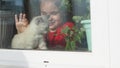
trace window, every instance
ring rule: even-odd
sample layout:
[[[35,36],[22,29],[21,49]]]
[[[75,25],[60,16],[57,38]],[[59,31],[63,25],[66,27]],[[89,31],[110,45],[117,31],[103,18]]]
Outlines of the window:
[[[92,35],[92,52],[88,52],[86,49],[87,52],[83,52],[83,50],[78,50],[70,51],[72,50],[66,51],[59,51],[55,50],[55,49],[51,51],[51,50],[44,51],[44,50],[26,50],[16,49],[5,49],[1,48],[0,51],[0,67],[3,68],[8,66],[14,68],[12,67],[18,68],[16,67],[23,68],[37,68],[35,67],[42,68],[46,68],[44,67],[53,68],[72,68],[100,68],[109,67],[110,52],[109,45],[111,46],[110,42],[109,41],[109,34],[113,33],[114,32],[109,33],[109,26],[108,9],[108,2],[110,1],[98,0],[90,0],[91,12],[90,17],[91,17]],[[28,11],[27,6],[30,8],[28,4],[29,4],[29,0],[23,0],[28,2],[25,2],[25,12],[27,12]],[[32,20],[32,15],[30,20],[28,21]],[[101,10],[105,10],[103,11],[101,13]],[[37,4],[36,2],[35,6]],[[113,25],[110,26],[113,27]],[[16,34],[15,32],[14,36]],[[30,0],[33,1],[35,0]],[[75,1],[77,0],[72,0]],[[19,11],[18,14],[20,13]],[[26,16],[29,17],[31,16]],[[115,22],[114,23],[116,26]],[[115,9],[117,9],[116,7]],[[111,10],[113,10],[112,8]],[[113,15],[112,17],[114,17]],[[1,24],[1,20],[0,22]],[[102,25],[102,29],[101,27]],[[112,2],[111,3],[112,5]],[[13,18],[14,20],[14,17]],[[116,36],[117,38],[117,35]]]
[[[24,36],[26,35],[22,32],[21,36],[20,33],[18,35],[18,30],[16,30],[15,20],[14,19],[14,15],[17,14],[18,16],[18,21],[20,17],[19,16],[20,13],[26,14],[26,19],[27,19],[29,24],[31,24],[33,19],[38,16],[43,15],[49,16],[49,18],[48,18],[50,23],[48,23],[49,26],[46,33],[44,35],[41,33],[42,39],[44,38],[45,39],[41,41],[44,42],[45,42],[47,50],[51,50],[73,51],[92,51],[91,44],[91,34],[90,9],[90,1],[88,0],[1,0],[0,3],[1,7],[0,8],[0,41],[0,48],[20,49],[32,49],[36,50],[40,49],[38,45],[40,45],[42,43],[37,41],[40,41],[41,37],[33,40],[35,37],[31,38],[33,35],[31,36],[32,33],[28,33],[28,35]],[[36,29],[39,30],[44,29],[40,27]],[[20,46],[19,48],[18,44],[24,46]],[[26,46],[28,45],[31,45],[31,47]],[[24,32],[27,31],[26,28]],[[27,26],[27,28],[29,27],[31,26]],[[39,24],[35,25],[38,26],[38,25]],[[35,33],[34,30],[33,33]],[[44,50],[44,49],[45,48],[41,49]],[[38,36],[41,34],[37,35]],[[20,38],[22,39],[17,39]],[[41,32],[43,31],[39,31]],[[42,45],[43,47],[43,44]]]

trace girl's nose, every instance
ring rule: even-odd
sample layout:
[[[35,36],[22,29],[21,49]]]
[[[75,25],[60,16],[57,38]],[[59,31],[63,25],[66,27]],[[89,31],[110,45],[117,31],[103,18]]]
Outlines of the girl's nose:
[[[48,15],[48,20],[51,21],[52,21],[52,16],[50,15]]]

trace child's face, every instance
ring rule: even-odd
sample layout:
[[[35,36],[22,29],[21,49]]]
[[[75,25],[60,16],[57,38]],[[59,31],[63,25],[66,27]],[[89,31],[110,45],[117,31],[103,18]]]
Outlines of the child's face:
[[[61,25],[61,17],[60,12],[58,8],[54,3],[55,2],[47,1],[45,3],[44,1],[41,5],[41,15],[49,15],[50,17],[49,18],[50,24],[49,22],[49,27],[50,31],[55,31],[58,26]]]

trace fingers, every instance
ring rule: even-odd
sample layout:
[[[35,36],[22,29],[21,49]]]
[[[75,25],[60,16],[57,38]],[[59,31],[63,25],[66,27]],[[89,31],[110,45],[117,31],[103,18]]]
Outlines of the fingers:
[[[23,19],[27,18],[26,17],[26,14],[23,14]]]
[[[18,23],[24,24],[28,24],[28,21],[26,17],[26,14],[20,13],[19,15],[19,19],[17,15],[15,15],[15,22]]]
[[[26,18],[26,14],[20,13],[19,15],[19,19],[16,13],[15,16],[15,22],[18,22],[16,23],[28,20]]]
[[[16,13],[15,16],[15,22],[18,23],[18,18]]]
[[[21,13],[20,12],[19,18],[19,22],[21,22],[23,18],[23,14]]]
[[[21,21],[25,22],[23,24],[24,26],[28,25],[28,21],[26,17],[26,14],[23,14],[23,20]]]
[[[19,16],[15,15],[15,22],[17,23],[15,23],[17,31],[19,32],[23,32],[25,30],[22,28],[26,28],[28,25],[28,21],[26,17],[26,14],[20,13]]]
[[[15,24],[17,29],[18,29],[20,25],[19,22],[17,14],[15,14]]]

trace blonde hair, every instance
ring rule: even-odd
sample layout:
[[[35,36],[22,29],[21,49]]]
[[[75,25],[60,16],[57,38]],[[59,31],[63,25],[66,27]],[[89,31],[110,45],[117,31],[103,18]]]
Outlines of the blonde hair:
[[[63,0],[40,0],[40,5],[45,2],[51,2],[55,4],[58,8],[60,8],[62,1]]]
[[[62,22],[65,22],[69,20],[70,22],[72,20],[71,16],[73,16],[71,15],[73,14],[68,11],[72,9],[68,8],[69,7],[71,6],[67,5],[64,3],[65,1],[70,2],[70,0],[40,0],[40,5],[41,5],[45,2],[51,2],[57,6],[60,11],[62,17],[61,17],[64,21]]]

